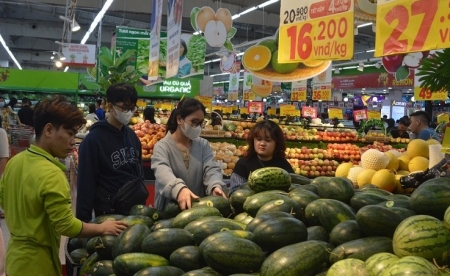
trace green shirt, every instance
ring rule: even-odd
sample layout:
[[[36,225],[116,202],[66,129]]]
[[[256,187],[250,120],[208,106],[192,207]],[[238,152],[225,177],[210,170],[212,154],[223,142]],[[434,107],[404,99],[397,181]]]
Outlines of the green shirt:
[[[59,258],[60,236],[76,237],[82,231],[82,222],[75,218],[71,206],[70,188],[64,172],[65,167],[47,152],[36,146],[32,145],[29,149],[18,154],[9,161],[0,182],[0,206],[5,210],[6,223],[11,235],[6,254],[6,273],[10,276],[32,275],[41,276],[61,276],[61,264]]]

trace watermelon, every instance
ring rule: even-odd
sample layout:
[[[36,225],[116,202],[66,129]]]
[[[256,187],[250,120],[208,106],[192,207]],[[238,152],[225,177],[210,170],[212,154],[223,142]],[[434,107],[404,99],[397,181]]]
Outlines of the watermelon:
[[[310,184],[312,180],[306,177],[293,173],[289,173],[289,174],[291,178],[291,183],[296,184],[305,185]]]
[[[205,267],[201,269],[198,269],[187,272],[181,276],[222,276],[220,273],[209,267]]]
[[[378,203],[378,205],[389,208],[395,207],[399,207],[409,209],[411,210],[411,206],[409,200],[403,199],[393,199],[395,200],[390,200]]]
[[[305,216],[308,221],[308,217],[312,217],[317,216],[319,220],[321,225],[328,231],[330,231],[339,223],[346,220],[354,220],[355,216],[354,212],[352,208],[346,204],[340,201],[332,199],[319,199],[307,205],[305,212]],[[313,204],[314,208],[310,208]]]
[[[257,216],[262,215],[260,214],[275,212],[280,211],[292,214],[292,215],[298,219],[302,219],[304,214],[303,215],[303,210],[300,204],[296,201],[288,197],[284,198],[286,199],[273,200],[266,203],[259,209],[256,215]]]
[[[112,257],[115,258],[120,255],[126,253],[137,252],[141,252],[141,244],[145,237],[151,233],[150,229],[146,226],[141,224],[137,224],[127,228],[115,239],[112,250]]]
[[[199,225],[192,233],[193,238],[196,244],[198,245],[208,236],[221,231],[230,230],[244,230],[245,225],[239,223],[230,219],[222,218],[221,219],[210,221],[205,222]]]
[[[327,231],[324,227],[320,226],[312,226],[307,228],[307,240],[317,240],[327,242],[329,241],[329,235]]]
[[[242,223],[246,225],[253,219],[253,217],[249,215],[245,212],[243,212],[239,214],[234,217],[233,220],[234,220],[238,222]]]
[[[146,216],[140,215],[130,215],[122,218],[119,220],[125,222],[128,226],[129,227],[138,224],[147,226],[149,228],[153,227],[154,221],[153,219]]]
[[[335,226],[329,234],[330,238],[329,240],[332,245],[337,246],[350,241],[359,239],[363,237],[364,237],[364,235],[360,228],[358,224],[355,220],[348,220],[341,222]]]
[[[366,261],[369,257],[377,253],[386,252],[393,253],[392,246],[392,239],[385,237],[378,236],[376,237],[368,237],[355,240],[344,243],[338,246],[331,252],[330,257],[330,263],[335,263],[341,260],[349,258],[358,259],[362,261]]]
[[[173,218],[177,216],[182,211],[178,204],[179,203],[175,200],[172,200],[165,206],[164,211],[164,216],[167,218]]]
[[[209,221],[214,221],[219,219],[223,217],[219,216],[206,216],[208,217],[203,217],[195,220],[186,225],[183,229],[191,233],[191,234],[202,224]]]
[[[194,241],[191,233],[183,229],[173,228],[163,229],[157,230],[149,234],[145,237],[141,243],[141,247],[142,252],[147,253],[158,255],[168,259],[172,253],[172,252],[181,247],[190,245],[194,245]]]
[[[243,207],[245,212],[254,217],[255,217],[260,208],[266,203],[273,200],[283,200],[287,198],[289,198],[287,193],[282,192],[284,191],[276,190],[272,190],[270,191],[266,191],[258,193],[248,197],[244,203]]]
[[[445,214],[444,215],[444,222],[446,226],[446,227],[450,229],[450,205],[446,210]]]
[[[413,256],[421,257],[430,261],[434,259],[439,263],[442,263],[447,251],[450,250],[450,230],[446,228],[443,222],[431,216],[423,215],[417,215],[405,219],[397,228],[393,237],[393,246],[394,252],[398,257]]]
[[[184,271],[189,271],[199,269],[207,265],[206,264],[203,259],[203,258],[200,254],[198,246],[186,246],[176,249],[170,256],[170,264],[176,267],[178,267]]]
[[[255,235],[251,232],[243,230],[229,230],[227,231],[223,231],[213,234],[209,236],[205,239],[203,241],[199,246],[199,252],[202,257],[203,255],[203,250],[205,246],[216,239],[221,238],[240,238],[249,240],[253,240]]]
[[[290,191],[291,192],[293,192],[299,190],[307,190],[312,192],[318,195],[318,187],[316,185],[310,184],[306,184],[308,185],[303,185],[295,189]]]
[[[113,267],[113,261],[111,260],[104,260],[96,262],[93,266],[91,275],[89,276],[102,276],[114,274]]]
[[[293,215],[290,214],[285,212],[274,212],[270,213],[262,214],[254,218],[246,225],[246,229],[245,230],[250,232],[254,232],[254,231],[258,225],[267,220],[269,220],[273,218],[284,217],[293,218]]]
[[[383,276],[400,275],[421,275],[428,276],[441,275],[441,273],[437,267],[432,263],[423,258],[416,256],[407,256],[402,258],[384,270],[381,275]]]
[[[150,267],[140,270],[135,274],[132,276],[146,276],[161,275],[180,276],[184,274],[184,271],[177,267],[171,266],[160,266],[156,267]]]
[[[107,214],[105,215],[101,215],[96,217],[92,219],[89,223],[93,223],[100,224],[106,221],[111,221],[111,220],[115,221],[119,221],[120,220],[124,217],[123,215],[115,214]]]
[[[329,177],[321,176],[314,179],[311,184],[318,186],[318,195],[322,198],[330,199],[334,199],[342,202],[349,203],[354,194],[354,190],[353,185],[351,181],[345,178],[339,177]]]
[[[199,218],[210,216],[221,216],[220,212],[217,208],[213,207],[205,206],[198,206],[198,207],[185,210],[177,215],[174,219],[172,223],[172,227],[177,228],[183,228],[191,222]]]
[[[314,273],[322,268],[322,266],[328,262],[329,254],[329,250],[332,249],[331,245],[324,242],[312,240],[314,241],[307,241],[294,244],[283,247],[270,254],[264,261],[259,272],[261,276],[272,276],[276,275],[291,276],[297,276],[301,275],[304,276],[315,275]]]
[[[162,257],[157,255],[137,252],[133,253],[126,253],[118,256],[114,259],[113,264],[113,270],[116,276],[126,276],[133,275],[139,271],[143,269],[148,267],[165,266],[169,266],[169,261]]]
[[[344,259],[346,260],[341,260],[333,264],[328,271],[326,275],[327,276],[341,276],[345,275],[352,276],[371,276],[371,275],[368,270],[367,270],[364,262],[360,260],[356,259]]]
[[[201,198],[197,201],[192,202],[192,207],[194,208],[200,206],[205,206],[214,207],[218,209],[222,215],[224,217],[228,217],[231,213],[231,207],[229,201],[225,198],[221,196],[208,196]]]
[[[357,193],[350,199],[350,204],[353,209],[357,211],[363,207],[367,205],[375,205],[384,202],[386,202],[386,197],[381,195],[369,193],[367,192],[359,192],[361,193]]]
[[[256,194],[253,190],[249,189],[243,189],[241,188],[236,190],[231,194],[229,198],[230,204],[235,214],[236,213],[240,213],[244,211],[244,210],[243,206],[246,199],[252,195]]]
[[[91,254],[82,265],[79,271],[79,275],[87,275],[91,274],[94,267],[94,264],[103,259],[96,253]]]
[[[165,219],[157,221],[155,223],[151,228],[152,232],[153,231],[160,229],[173,227],[172,226],[172,225],[174,218],[169,218],[171,219]]]
[[[289,193],[289,197],[294,200],[300,203],[301,206],[304,210],[308,204],[317,199],[320,199],[320,196],[313,192],[305,189],[295,189]]]
[[[412,216],[417,215],[415,212],[409,209],[404,208],[400,207],[390,207],[389,210],[393,211],[395,213],[400,216],[402,221],[407,218]]]
[[[73,263],[78,264],[83,264],[89,256],[90,255],[86,249],[84,248],[79,248],[74,250],[69,253],[70,257],[71,258]]]
[[[115,241],[117,237],[112,235],[105,235],[97,238],[95,245],[95,250],[98,254],[101,257],[108,260],[112,260],[113,259],[112,255],[112,251],[114,246]]]
[[[282,168],[276,167],[265,167],[256,170],[252,172],[249,176],[248,183],[249,187],[257,193],[270,190],[281,190],[286,192],[289,190],[291,183],[291,178],[288,172]]]
[[[93,254],[95,251],[96,253],[95,249],[95,245],[98,237],[94,237],[90,238],[86,244],[86,247],[85,247],[89,255]]]
[[[411,207],[413,211],[420,215],[428,215],[433,216],[443,221],[446,209],[450,206],[450,178],[444,177],[442,178],[437,178],[429,180],[420,185],[412,194],[410,200]]]
[[[373,255],[370,257],[365,261],[366,267],[370,274],[375,276],[379,276],[382,275],[383,271],[388,268],[392,266],[395,263],[401,259],[397,257],[397,256],[391,253],[387,253],[383,252],[382,253],[378,253]]]
[[[398,215],[394,212],[388,208],[376,205],[370,205],[363,207],[357,212],[356,216],[356,220],[359,226],[363,233],[367,236],[385,236],[389,238],[392,238],[397,227],[401,223],[403,219]]]

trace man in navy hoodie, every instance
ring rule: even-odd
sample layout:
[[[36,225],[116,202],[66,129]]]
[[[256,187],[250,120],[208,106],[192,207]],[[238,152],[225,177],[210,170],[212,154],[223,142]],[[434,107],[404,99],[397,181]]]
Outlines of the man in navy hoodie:
[[[76,217],[83,221],[90,221],[92,217],[92,211],[95,210],[95,216],[114,213],[111,204],[112,199],[122,185],[129,181],[141,176],[144,181],[142,165],[141,144],[137,136],[132,129],[127,126],[136,108],[137,92],[134,87],[128,84],[119,83],[111,86],[106,90],[107,104],[110,111],[107,118],[92,125],[88,134],[79,147],[79,154],[77,184],[77,194]]]

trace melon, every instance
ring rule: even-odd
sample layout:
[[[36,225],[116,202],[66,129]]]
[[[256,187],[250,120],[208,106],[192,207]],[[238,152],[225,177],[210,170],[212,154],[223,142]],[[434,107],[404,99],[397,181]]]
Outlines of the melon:
[[[350,170],[353,166],[353,163],[349,162],[347,162],[340,164],[336,169],[335,173],[335,177],[347,177]]]
[[[381,189],[391,192],[394,190],[396,182],[395,175],[390,171],[386,169],[383,169],[378,171],[374,174],[372,178],[371,183],[375,185]]]
[[[389,160],[389,162],[387,166],[386,165],[386,169],[391,170],[397,171],[399,166],[399,163],[398,158],[394,153],[390,152],[386,152],[385,155],[388,156]]]
[[[427,158],[429,157],[429,145],[425,140],[419,139],[415,139],[410,142],[409,142],[407,147],[407,151],[406,151],[409,158],[411,159],[417,156],[421,156]]]
[[[365,170],[361,167],[357,166],[353,167],[352,167],[349,172],[347,178],[355,185],[357,185],[357,178],[360,173],[364,171]]]
[[[371,181],[373,176],[377,171],[371,169],[367,169],[360,173],[357,177],[357,183],[360,188],[364,186],[365,185],[373,183]]]
[[[364,261],[358,259],[350,258],[348,259],[341,260],[333,264],[328,271],[327,270],[326,276],[340,276],[344,275],[365,276],[369,276],[371,275],[367,269],[365,264]]]
[[[372,15],[376,15],[377,9],[377,1],[375,0],[356,0],[356,3],[360,9],[362,11],[367,14]]]
[[[400,170],[395,174],[403,176],[405,175],[409,175],[411,173],[409,171],[405,170]]]
[[[386,152],[394,154],[397,158],[401,156],[403,154],[399,151],[394,149],[392,149]]]
[[[432,145],[441,144],[438,140],[432,139],[428,139],[426,142],[429,144],[427,145]]]
[[[380,170],[385,168],[389,163],[389,157],[382,152],[378,150],[374,149],[369,149],[361,155],[361,164],[362,168],[367,169]]]
[[[401,259],[397,257],[397,256],[391,253],[385,252],[381,252],[383,253],[378,253],[373,255],[370,257],[365,261],[366,267],[367,271],[368,270],[371,275],[381,275],[385,269],[389,268],[390,267],[395,263]]]
[[[398,158],[399,164],[398,170],[399,169],[401,171],[409,171],[409,169],[408,165],[411,159],[406,154],[404,155],[403,155]]]
[[[417,156],[413,158],[412,158],[408,165],[409,170],[410,172],[423,171],[427,170],[429,165],[429,160],[426,158],[421,156]]]

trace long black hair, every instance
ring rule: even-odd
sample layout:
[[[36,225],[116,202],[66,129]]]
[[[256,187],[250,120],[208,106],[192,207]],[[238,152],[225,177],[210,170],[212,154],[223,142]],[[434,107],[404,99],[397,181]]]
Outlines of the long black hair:
[[[18,101],[17,98],[13,97],[11,97],[9,102],[10,103],[6,104],[12,108],[14,108]]]
[[[285,158],[285,149],[286,151],[285,138],[283,132],[279,125],[274,122],[270,120],[265,120],[255,124],[250,131],[247,138],[248,149],[245,157],[250,158],[257,155],[256,151],[254,147],[254,139],[258,137],[268,135],[274,140],[276,144],[273,156],[279,158]]]
[[[201,102],[196,99],[190,98],[186,98],[179,102],[177,108],[173,109],[167,123],[166,131],[172,133],[174,133],[178,127],[177,118],[179,116],[183,119],[190,115],[198,110],[202,110],[202,111],[206,116],[206,111],[204,106]]]
[[[143,112],[143,113],[144,120],[149,120],[152,124],[156,123],[155,118],[154,120],[155,111],[154,107],[146,107]]]

